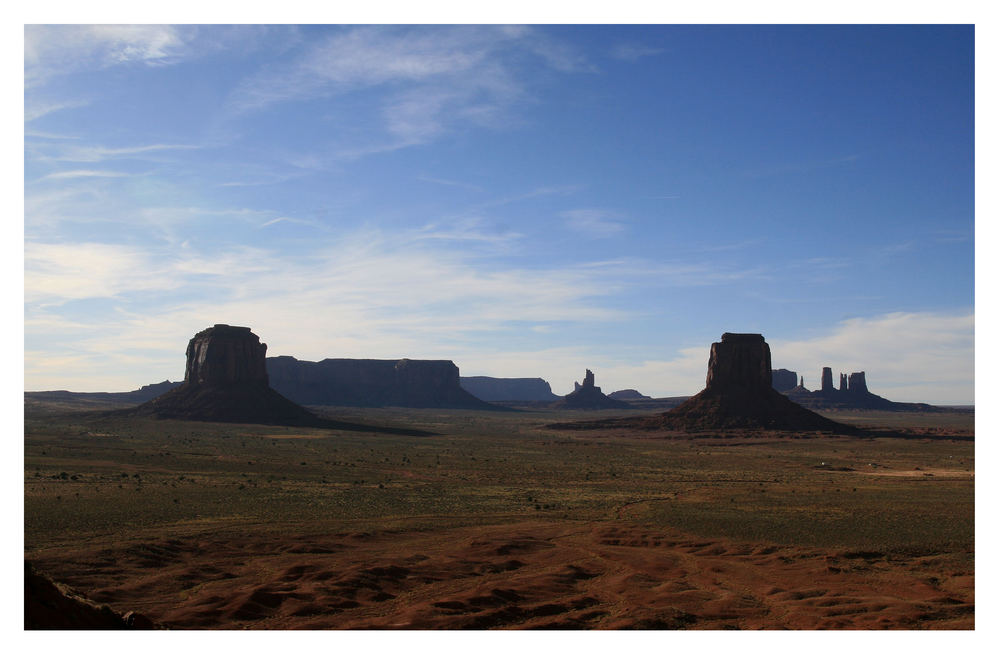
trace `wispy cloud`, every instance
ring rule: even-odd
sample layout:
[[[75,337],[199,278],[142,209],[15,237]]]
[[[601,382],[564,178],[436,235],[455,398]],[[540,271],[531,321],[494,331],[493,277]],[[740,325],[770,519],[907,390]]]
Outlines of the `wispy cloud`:
[[[617,235],[625,231],[626,225],[616,221],[622,216],[614,212],[597,209],[577,209],[563,212],[561,216],[566,226],[573,231],[591,238],[603,238]]]
[[[648,57],[658,55],[664,52],[665,49],[637,44],[620,44],[612,49],[610,53],[611,57],[619,60],[630,61],[635,61],[644,57]]]
[[[34,100],[26,99],[24,118],[25,124],[50,114],[65,110],[78,108],[86,106],[91,102],[83,100],[70,100],[54,102],[45,102]]]
[[[305,219],[286,216],[280,216],[271,219],[259,225],[260,228],[270,227],[270,226],[281,223],[289,223],[308,226],[322,229],[326,228],[323,225],[312,220]]]
[[[219,250],[175,247],[156,253],[113,244],[28,243],[25,252],[26,341],[44,334],[41,323],[86,303],[88,312],[102,312],[102,325],[89,332],[65,332],[70,336],[64,350],[53,348],[51,355],[77,355],[82,349],[97,355],[106,346],[130,349],[132,336],[142,336],[146,326],[170,331],[159,353],[175,360],[178,346],[208,322],[248,323],[270,334],[267,342],[304,358],[322,358],[334,352],[348,356],[410,356],[446,341],[455,345],[479,332],[495,332],[527,323],[616,321],[623,313],[590,302],[596,296],[608,294],[617,288],[583,266],[540,269],[488,268],[480,264],[478,255],[431,244],[441,239],[403,237],[372,231],[350,235],[301,255],[284,256],[273,251],[250,248]]]
[[[453,241],[473,241],[505,246],[524,236],[518,232],[490,228],[479,218],[466,218],[457,221],[446,223],[431,223],[419,229],[413,236],[417,239],[431,239]]]
[[[113,147],[93,145],[65,144],[47,144],[36,142],[26,146],[33,157],[40,161],[69,162],[82,162],[89,163],[120,159],[154,159],[157,154],[169,151],[176,151],[195,150],[203,147],[197,145],[183,144],[150,144],[134,146],[125,146]]]
[[[62,304],[73,300],[95,298],[120,298],[131,293],[155,289],[169,289],[178,283],[170,274],[168,268],[157,262],[147,252],[123,245],[90,243],[57,244],[56,243],[25,242],[24,254],[25,268],[25,304]]]
[[[155,66],[176,62],[184,53],[190,29],[159,25],[26,25],[24,34],[25,42],[24,57],[26,86],[38,85],[53,76],[86,69],[103,68],[133,63]]]
[[[893,400],[922,402],[973,403],[974,355],[974,315],[970,312],[951,313],[931,312],[897,312],[871,317],[845,319],[829,332],[804,340],[770,339],[773,365],[794,370],[804,376],[807,388],[818,389],[821,367],[828,366],[839,372],[866,371],[870,390]]]
[[[415,178],[422,181],[439,185],[463,188],[464,189],[480,192],[484,190],[482,186],[446,179],[432,177],[424,175],[420,175]]]
[[[132,176],[133,175],[125,172],[120,172],[93,170],[71,170],[73,171],[54,172],[46,175],[37,180],[43,181],[52,180],[62,180],[82,178],[120,178]]]
[[[522,62],[529,53],[550,70],[566,71],[586,69],[584,57],[536,29],[495,26],[451,26],[417,30],[398,27],[363,26],[339,29],[330,36],[312,44],[290,61],[267,66],[246,80],[230,95],[229,108],[239,115],[290,101],[334,97],[359,90],[371,94],[375,115],[381,119],[385,139],[360,146],[341,146],[336,152],[343,158],[355,158],[428,143],[457,126],[502,127],[511,120],[512,103],[531,99],[529,71]]]

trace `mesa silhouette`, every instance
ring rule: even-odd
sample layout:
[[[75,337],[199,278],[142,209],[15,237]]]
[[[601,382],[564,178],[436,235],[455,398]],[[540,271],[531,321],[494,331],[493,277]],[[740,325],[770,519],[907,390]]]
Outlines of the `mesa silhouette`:
[[[331,428],[347,430],[386,432],[405,435],[427,435],[422,431],[358,424],[331,420],[320,417],[282,395],[269,386],[265,360],[267,346],[247,327],[217,324],[198,333],[188,342],[184,383],[138,407],[118,413],[169,419]]]
[[[327,359],[317,362],[300,360],[290,355],[266,358],[266,368],[272,388],[290,399],[304,405],[332,405],[370,407],[396,407],[504,410],[479,399],[461,386],[458,367],[451,360],[431,360]]]
[[[586,410],[607,409],[630,409],[634,407],[627,403],[610,398],[603,393],[600,387],[595,385],[595,377],[591,369],[586,369],[583,384],[574,382],[575,390],[557,402],[552,403],[550,407],[558,409],[582,409]]]
[[[720,342],[713,343],[709,361],[706,388],[671,411],[659,415],[610,419],[572,424],[552,424],[550,428],[576,429],[597,428],[626,428],[692,430],[716,430],[737,428],[812,431],[854,432],[853,428],[825,418],[795,403],[772,388],[770,348],[761,334],[745,334],[723,333]]]
[[[786,369],[777,369],[772,372],[772,381],[774,388],[796,402],[808,408],[836,410],[850,409],[857,410],[880,410],[898,412],[956,412],[955,408],[935,406],[924,403],[909,403],[892,401],[869,391],[867,384],[865,371],[852,372],[849,374],[839,373],[839,388],[834,388],[832,368],[823,366],[821,377],[821,388],[815,392],[805,388],[803,379],[796,380],[796,373]]]

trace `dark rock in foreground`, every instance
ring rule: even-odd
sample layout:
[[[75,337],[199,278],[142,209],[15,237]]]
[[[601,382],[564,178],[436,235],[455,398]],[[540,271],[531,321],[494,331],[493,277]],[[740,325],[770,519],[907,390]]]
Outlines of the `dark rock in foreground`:
[[[756,429],[808,431],[853,431],[852,427],[836,423],[798,405],[772,388],[772,380],[770,350],[762,335],[724,333],[720,342],[712,344],[705,389],[669,412],[654,416],[612,419],[574,424],[556,424],[551,428],[628,428],[690,430]]]
[[[600,387],[596,386],[594,374],[587,368],[583,384],[575,383],[575,390],[560,400],[550,406],[557,409],[632,409],[630,404],[610,398],[603,394]]]
[[[551,402],[560,398],[552,392],[550,384],[542,378],[497,378],[485,376],[460,377],[461,387],[482,401],[538,401]]]
[[[29,561],[24,562],[24,630],[149,630],[158,628],[148,617],[135,612],[117,613],[106,605],[100,605],[54,582],[44,575],[36,571]]]

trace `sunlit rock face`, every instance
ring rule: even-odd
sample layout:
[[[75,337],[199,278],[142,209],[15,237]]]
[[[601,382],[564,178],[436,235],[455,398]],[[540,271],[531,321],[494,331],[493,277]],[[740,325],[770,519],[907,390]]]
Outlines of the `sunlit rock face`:
[[[320,425],[326,422],[269,387],[265,363],[266,345],[247,327],[217,324],[196,334],[188,343],[185,376],[182,384],[134,409],[134,414],[181,420],[297,425]]]
[[[711,348],[706,385],[706,390],[714,392],[728,391],[734,389],[745,391],[767,391],[771,389],[772,375],[770,349],[761,334],[744,334],[724,333],[721,338],[721,342],[713,343]]]
[[[185,383],[206,386],[216,386],[237,383],[268,385],[268,379],[265,362],[267,346],[247,327],[232,326],[224,324],[217,324],[196,334],[189,342],[186,353]]]
[[[660,418],[663,425],[686,429],[764,428],[790,430],[838,430],[844,427],[798,405],[772,387],[772,373],[770,349],[762,334],[746,333],[725,333],[711,348],[705,389],[684,403]]]

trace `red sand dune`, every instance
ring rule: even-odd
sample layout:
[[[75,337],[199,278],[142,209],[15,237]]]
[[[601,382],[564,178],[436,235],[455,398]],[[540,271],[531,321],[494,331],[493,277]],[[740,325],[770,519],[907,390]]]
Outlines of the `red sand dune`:
[[[47,558],[44,552],[34,558],[38,568],[105,604],[136,610],[170,628],[342,628],[484,629],[488,628],[713,629],[925,628],[970,629],[974,627],[974,575],[960,559],[948,556],[904,557],[698,539],[667,529],[648,529],[628,523],[527,522],[518,524],[422,531],[324,535],[313,534],[228,536],[215,533],[100,548],[84,547]]]

